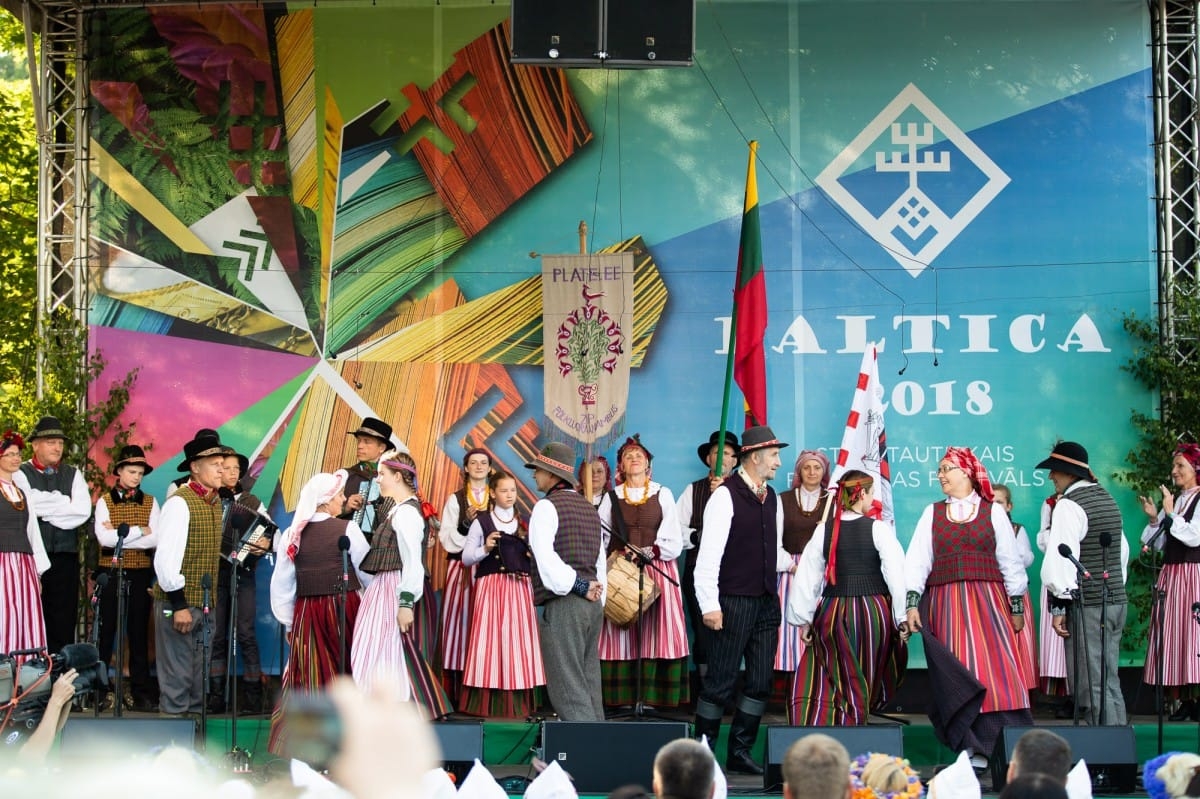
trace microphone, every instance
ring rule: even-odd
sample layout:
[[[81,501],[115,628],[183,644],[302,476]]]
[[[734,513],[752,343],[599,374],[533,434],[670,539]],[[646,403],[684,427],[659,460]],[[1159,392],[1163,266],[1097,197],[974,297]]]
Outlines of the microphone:
[[[235,498],[234,492],[228,487],[223,486],[218,489],[218,496],[224,501],[232,502]]]
[[[1059,554],[1071,562],[1084,579],[1090,579],[1090,573],[1072,553],[1069,545],[1063,543],[1058,546]]]
[[[121,556],[122,557],[124,542],[129,533],[130,528],[129,524],[123,522],[118,525],[116,532],[117,538],[117,543],[114,549],[111,564],[114,568],[118,567]]]
[[[109,573],[102,572],[96,576],[96,584],[90,598],[90,604],[93,608],[97,607],[102,593],[110,579]]]
[[[211,608],[211,601],[212,579],[210,573],[205,573],[202,577],[201,581],[202,591],[202,612],[205,616],[209,615]]]
[[[1099,543],[1102,548],[1107,548],[1113,544],[1113,537],[1111,532],[1105,531],[1099,534]]]
[[[1193,616],[1200,617],[1200,601],[1193,603],[1191,607]]]
[[[1170,531],[1173,521],[1173,517],[1166,513],[1157,530],[1151,538],[1142,548],[1142,554],[1149,553],[1158,538]]]
[[[349,569],[348,562],[351,543],[348,535],[341,535],[338,540],[338,548],[341,553],[342,567],[342,586],[348,586],[349,580]]]

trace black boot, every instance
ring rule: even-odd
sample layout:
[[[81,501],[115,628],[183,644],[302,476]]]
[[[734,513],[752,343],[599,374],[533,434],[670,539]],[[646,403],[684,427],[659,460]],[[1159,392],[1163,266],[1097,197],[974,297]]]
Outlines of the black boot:
[[[223,714],[226,710],[226,704],[224,691],[225,687],[225,679],[222,677],[211,677],[209,692],[207,699],[207,709],[209,714]]]
[[[242,680],[243,692],[243,702],[239,710],[239,715],[261,715],[263,712],[263,687],[260,680]]]
[[[716,718],[708,718],[697,715],[694,722],[694,738],[700,740],[703,736],[707,736],[707,744],[709,748],[715,752],[717,738],[720,732],[722,721],[720,717]]]
[[[731,722],[728,744],[726,764],[726,773],[763,775],[763,768],[753,760],[752,749],[756,741],[762,715],[750,715],[739,707],[735,712]]]
[[[1196,716],[1197,703],[1193,700],[1183,700],[1180,704],[1176,711],[1169,716],[1169,721],[1175,722],[1182,721],[1194,720]]]

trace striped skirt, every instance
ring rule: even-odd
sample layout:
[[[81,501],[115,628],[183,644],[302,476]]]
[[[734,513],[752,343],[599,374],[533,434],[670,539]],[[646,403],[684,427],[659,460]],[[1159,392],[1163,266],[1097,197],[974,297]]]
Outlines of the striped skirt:
[[[635,659],[639,655],[645,659],[679,659],[688,657],[687,630],[677,564],[672,560],[655,560],[652,565],[659,568],[646,567],[645,578],[657,583],[661,592],[658,600],[645,612],[640,620],[625,627],[617,627],[605,617],[599,641],[599,655],[601,660],[618,661]],[[674,581],[668,581],[662,574]]]
[[[1024,605],[1026,609],[1025,623],[1021,631],[1016,634],[1015,640],[1016,652],[1024,686],[1029,691],[1037,690],[1039,686],[1036,642],[1034,625],[1032,623],[1033,609],[1029,592],[1025,592]]]
[[[398,571],[380,572],[365,591],[356,621],[351,652],[352,673],[357,684],[368,694],[376,682],[381,680],[393,682],[401,698],[414,700],[429,718],[437,719],[453,711],[450,702],[435,673],[421,652],[412,632],[402,634],[396,621],[397,612],[396,591],[402,574]]]
[[[799,628],[786,622],[786,607],[794,575],[786,571],[777,573],[777,589],[782,617],[774,665],[774,670],[793,673],[797,670],[805,646],[800,637]],[[792,555],[793,563],[798,565],[801,555]]]
[[[41,596],[40,581],[32,554],[9,552],[0,552],[0,654],[22,649],[44,648],[46,644],[45,626]]]
[[[980,713],[1030,708],[1029,698],[1017,660],[1015,636],[1009,618],[1009,604],[1002,582],[956,582],[928,587],[924,598],[929,611],[923,619],[925,635],[934,635],[986,689]]]
[[[1149,641],[1145,660],[1144,683],[1158,685],[1158,666],[1160,651],[1162,655],[1163,686],[1186,686],[1200,684],[1200,625],[1193,617],[1192,605],[1200,598],[1200,563],[1164,564],[1158,585],[1165,593],[1162,631],[1156,617],[1151,619],[1149,625]]]
[[[471,608],[473,589],[473,567],[464,567],[461,560],[449,560],[447,566],[447,571],[442,603],[440,649],[442,668],[448,671],[462,671],[466,662],[472,617]]]
[[[290,652],[283,676],[279,701],[272,714],[268,749],[274,754],[285,754],[286,738],[283,722],[285,709],[293,692],[305,693],[319,691],[339,673],[339,613],[337,595],[297,597],[292,630],[289,636]],[[361,601],[359,591],[347,594],[346,611],[346,665],[350,666],[350,651],[354,628]]]
[[[907,665],[907,645],[900,641],[892,613],[890,598],[883,595],[823,598],[818,605],[812,625],[813,640],[801,655],[787,706],[789,724],[801,726],[859,726],[867,724],[870,711],[884,706],[894,695],[903,679]]]
[[[467,686],[509,690],[523,690],[546,684],[530,578],[507,574],[493,574],[480,579],[473,585],[474,603],[462,682]]]
[[[1038,633],[1039,637],[1038,658],[1040,680],[1039,685],[1040,691],[1049,696],[1066,696],[1069,692],[1066,681],[1066,664],[1065,641],[1054,632],[1048,597],[1043,593],[1038,614],[1039,622]]]

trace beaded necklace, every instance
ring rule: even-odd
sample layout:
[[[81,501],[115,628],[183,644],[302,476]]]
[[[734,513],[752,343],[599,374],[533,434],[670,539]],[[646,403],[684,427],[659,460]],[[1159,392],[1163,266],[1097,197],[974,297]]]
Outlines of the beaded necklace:
[[[11,480],[0,480],[0,489],[8,502],[16,511],[24,511],[26,507],[25,499],[23,493],[15,486]],[[17,500],[12,499],[15,493]]]
[[[648,483],[641,488],[643,492],[640,498],[635,500],[631,494],[632,487],[628,482],[624,486],[625,502],[632,506],[639,506],[644,504],[648,501],[650,494],[650,488]]]

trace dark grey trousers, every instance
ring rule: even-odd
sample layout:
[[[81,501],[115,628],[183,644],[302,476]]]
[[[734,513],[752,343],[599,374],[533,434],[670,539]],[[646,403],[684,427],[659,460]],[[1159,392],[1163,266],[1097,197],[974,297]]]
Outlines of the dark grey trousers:
[[[160,712],[170,714],[199,713],[206,694],[203,642],[204,627],[201,608],[189,608],[194,622],[188,633],[179,633],[173,627],[173,617],[165,615],[170,606],[164,601],[156,600],[154,604],[156,667],[160,691]]]
[[[598,643],[603,621],[603,604],[572,594],[547,600],[538,622],[549,700],[560,719],[567,721],[604,721],[604,712],[601,689],[601,677]]]

